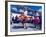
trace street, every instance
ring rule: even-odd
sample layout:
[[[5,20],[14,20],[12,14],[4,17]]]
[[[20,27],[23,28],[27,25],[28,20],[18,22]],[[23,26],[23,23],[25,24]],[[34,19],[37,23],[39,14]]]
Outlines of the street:
[[[26,25],[27,29],[23,28],[23,27],[22,23],[16,23],[11,25],[10,26],[10,30],[11,32],[15,32],[26,31],[38,31],[39,30],[37,25],[35,29],[35,25],[30,23],[26,23]]]

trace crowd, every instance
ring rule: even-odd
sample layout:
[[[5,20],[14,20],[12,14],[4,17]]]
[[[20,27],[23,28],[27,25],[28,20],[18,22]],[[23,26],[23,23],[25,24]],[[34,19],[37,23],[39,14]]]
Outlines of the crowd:
[[[14,23],[23,23],[21,24],[27,23],[31,23],[37,25],[42,24],[41,23],[41,16],[37,13],[39,12],[35,13],[37,12],[34,13],[33,11],[33,16],[25,16],[23,11],[22,13],[21,11],[21,15],[19,16],[16,15],[14,18],[14,15],[11,19],[11,24]],[[42,25],[40,25],[40,26],[41,26]]]
[[[40,23],[41,18],[39,17],[41,16],[28,16],[30,17],[23,15],[23,13],[18,17],[16,14],[15,18],[13,15],[12,19],[13,23],[18,23],[22,22],[27,23],[32,23],[36,24]]]

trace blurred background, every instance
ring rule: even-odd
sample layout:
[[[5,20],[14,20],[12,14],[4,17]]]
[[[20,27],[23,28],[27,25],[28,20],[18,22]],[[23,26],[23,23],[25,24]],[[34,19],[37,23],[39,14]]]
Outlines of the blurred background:
[[[30,29],[27,29],[27,31],[30,31],[30,30],[33,31],[33,30],[35,31],[35,30],[41,30],[41,27],[42,25],[41,26],[42,16],[41,15],[42,14],[42,6],[29,6],[29,5],[12,5],[10,7],[11,14],[10,14],[11,16],[10,16],[11,20],[10,21],[11,21],[11,31],[24,31],[24,29],[20,29],[25,27]],[[26,23],[26,26],[24,26],[23,24]],[[14,30],[15,28],[16,30]],[[22,23],[22,24],[21,23]],[[31,29],[30,28],[31,28]],[[17,30],[18,29],[18,30]]]

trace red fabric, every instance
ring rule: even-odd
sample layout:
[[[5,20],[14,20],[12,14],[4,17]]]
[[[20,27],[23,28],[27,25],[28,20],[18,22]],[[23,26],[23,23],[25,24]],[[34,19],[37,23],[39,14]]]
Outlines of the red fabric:
[[[40,21],[40,19],[35,18],[33,21],[34,24],[38,24]]]

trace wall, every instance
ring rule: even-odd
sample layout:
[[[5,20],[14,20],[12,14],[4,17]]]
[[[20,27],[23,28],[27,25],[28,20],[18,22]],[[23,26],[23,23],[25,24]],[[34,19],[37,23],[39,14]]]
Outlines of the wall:
[[[0,28],[1,30],[0,30],[0,37],[5,37],[5,0],[0,0]],[[46,36],[46,34],[43,34],[43,35],[27,35],[27,36],[7,36],[7,37],[45,37]],[[16,0],[16,1],[30,1],[30,2],[33,2],[36,1],[36,2],[45,2],[45,0]],[[46,16],[45,19],[46,19]],[[45,13],[46,14],[46,13]],[[45,24],[46,24],[46,23]],[[46,25],[45,25],[46,26]]]

